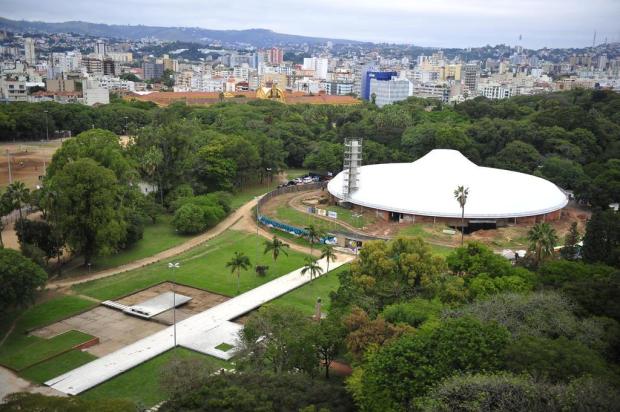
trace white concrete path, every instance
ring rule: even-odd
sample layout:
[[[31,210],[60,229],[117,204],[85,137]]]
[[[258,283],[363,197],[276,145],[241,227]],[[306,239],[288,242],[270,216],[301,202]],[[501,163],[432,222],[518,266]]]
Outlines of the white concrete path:
[[[228,322],[310,281],[309,274],[301,275],[301,268],[289,273],[198,314],[177,323],[176,328],[178,345],[212,355],[219,355],[214,347],[223,342],[229,343],[230,334],[237,332],[238,328],[233,327]],[[66,394],[76,395],[110,379],[174,347],[172,326],[116,351],[48,381],[45,384]],[[354,259],[354,256],[338,255],[338,260],[330,263],[330,271]],[[322,259],[317,262],[325,271],[326,261]]]

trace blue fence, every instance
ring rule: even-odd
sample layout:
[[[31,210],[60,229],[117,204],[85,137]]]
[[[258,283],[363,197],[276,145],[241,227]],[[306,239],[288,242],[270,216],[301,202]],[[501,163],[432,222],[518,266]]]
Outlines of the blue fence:
[[[258,219],[261,224],[281,230],[300,237],[307,236],[308,232],[307,230],[295,227],[269,218],[265,216],[261,215]],[[320,243],[327,244],[336,244],[336,237],[329,235],[320,239]]]

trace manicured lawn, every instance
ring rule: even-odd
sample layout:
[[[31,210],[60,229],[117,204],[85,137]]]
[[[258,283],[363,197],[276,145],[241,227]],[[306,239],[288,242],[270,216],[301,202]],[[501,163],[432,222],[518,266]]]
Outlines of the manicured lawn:
[[[19,319],[17,329],[23,331],[47,325],[95,306],[98,305],[91,301],[75,296],[63,295],[32,307],[26,310]]]
[[[264,245],[264,238],[260,237],[257,250],[257,242],[256,235],[252,233],[229,230],[208,242],[170,260],[180,263],[180,268],[173,273],[168,267],[168,261],[160,262],[132,271],[74,286],[75,291],[101,300],[112,299],[155,284],[163,281],[170,280],[229,296],[234,296],[236,292],[236,275],[231,274],[226,264],[232,257],[236,250],[244,253],[251,259],[251,267],[247,270],[242,270],[240,277],[240,291],[245,292],[278,277],[303,266],[305,255],[291,250],[288,256],[281,256],[276,263],[267,255],[263,255]],[[270,266],[266,277],[257,277],[254,271],[258,249],[258,263]]]
[[[375,222],[376,218],[371,214],[362,215],[350,209],[348,209],[338,206],[320,206],[320,208],[324,208],[330,211],[337,212],[338,219],[358,229],[360,229]]]
[[[217,349],[226,352],[234,348],[234,346],[224,342],[216,346],[215,349]]]
[[[299,211],[288,206],[281,206],[276,209],[274,218],[279,221],[300,228],[306,227],[312,224],[317,228],[323,231],[330,231],[336,229],[340,229],[347,230],[334,222],[329,222],[319,218],[309,213]]]
[[[343,271],[349,270],[349,265],[343,265],[335,270],[331,271],[309,283],[282,296],[274,300],[270,303],[279,306],[293,306],[301,310],[308,315],[313,315],[315,308],[316,300],[319,296],[322,301],[322,312],[328,312],[330,307],[331,301],[329,296],[331,291],[336,291],[339,286],[339,281],[338,274]]]
[[[42,363],[32,366],[20,372],[20,375],[31,381],[38,383],[43,383],[48,380],[74,369],[97,358],[89,353],[78,350],[72,350]]]
[[[242,189],[236,193],[233,194],[231,202],[231,206],[233,210],[237,209],[254,198],[254,197],[262,195],[276,188],[278,186],[274,178],[274,182],[270,184],[265,183],[252,185]]]
[[[187,241],[192,237],[182,235],[176,232],[171,224],[172,216],[168,215],[161,215],[156,224],[147,224],[144,231],[143,238],[129,249],[121,251],[119,253],[107,256],[100,256],[93,259],[93,264],[90,270],[102,270],[123,265],[132,261],[148,257]],[[67,271],[67,275],[72,276],[80,275],[89,272],[83,265]]]
[[[126,372],[79,395],[84,398],[93,400],[100,399],[119,398],[128,399],[148,407],[152,406],[166,399],[167,395],[162,389],[159,382],[161,372],[169,361],[175,358],[191,358],[198,362],[204,362],[215,369],[220,368],[232,368],[231,364],[213,357],[204,355],[182,348],[175,348],[144,363]]]
[[[38,359],[44,359],[46,354],[59,352],[58,347],[67,349],[88,339],[83,339],[84,334],[74,333],[64,334],[49,340],[27,335],[27,330],[47,325],[75,314],[79,313],[96,305],[92,302],[75,296],[61,296],[29,308],[20,314],[16,312],[13,317],[18,319],[15,327],[4,343],[0,347],[0,364],[4,364],[17,369],[27,366]],[[6,317],[3,320],[2,330],[7,331],[14,318]],[[78,341],[72,344],[74,338]]]
[[[72,330],[49,339],[44,339],[32,337],[26,345],[24,341],[17,347],[13,347],[14,350],[3,353],[0,357],[0,363],[16,370],[22,370],[36,363],[70,349],[74,346],[92,339],[92,336],[81,332]]]
[[[306,169],[288,169],[284,171],[288,180],[291,180],[308,174],[308,170]]]

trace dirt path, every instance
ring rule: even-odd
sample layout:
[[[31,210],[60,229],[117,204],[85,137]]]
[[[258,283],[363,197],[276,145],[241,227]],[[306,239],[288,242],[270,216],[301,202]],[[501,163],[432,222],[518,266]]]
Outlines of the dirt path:
[[[187,251],[219,235],[232,226],[246,215],[251,216],[252,210],[256,203],[256,198],[242,206],[213,228],[204,233],[193,238],[184,243],[156,254],[152,256],[137,260],[130,263],[91,274],[73,278],[59,280],[48,283],[48,288],[66,288],[76,284],[107,277],[139,268],[170,258]]]
[[[13,372],[1,366],[0,367],[0,401],[7,395],[16,392],[22,392],[39,393],[50,396],[68,396],[50,387],[36,385],[19,377]]]

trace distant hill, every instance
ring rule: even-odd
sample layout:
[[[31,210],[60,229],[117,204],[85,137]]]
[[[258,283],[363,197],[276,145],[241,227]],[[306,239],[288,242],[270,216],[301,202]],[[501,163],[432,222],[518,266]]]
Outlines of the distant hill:
[[[0,17],[0,29],[17,32],[44,33],[49,34],[62,32],[111,38],[136,40],[151,37],[167,41],[181,41],[203,43],[209,43],[213,41],[219,41],[226,44],[237,43],[245,43],[257,47],[303,43],[314,44],[331,41],[335,44],[359,44],[363,42],[341,39],[336,39],[302,36],[278,33],[264,29],[230,30],[213,30],[201,28],[144,26],[140,25],[116,25],[100,24],[78,21],[71,21],[59,23],[49,23],[36,21],[12,20]]]

